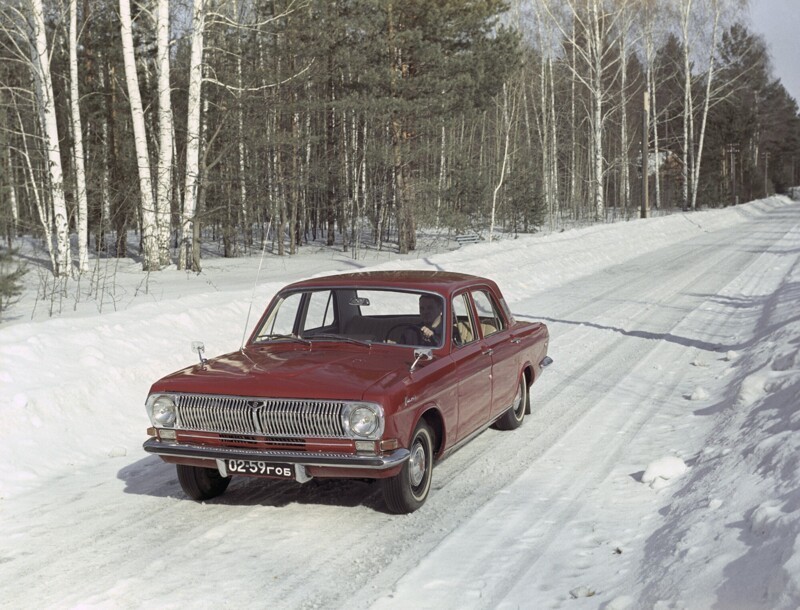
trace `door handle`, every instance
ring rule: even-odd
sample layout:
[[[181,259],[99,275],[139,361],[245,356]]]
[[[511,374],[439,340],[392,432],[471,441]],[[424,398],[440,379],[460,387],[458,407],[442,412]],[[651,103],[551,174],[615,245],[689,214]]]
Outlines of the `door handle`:
[[[521,338],[513,338],[509,341],[514,344],[518,344],[521,342]]]
[[[492,355],[494,350],[493,349],[489,349],[481,352],[483,353],[481,354],[486,355]]]

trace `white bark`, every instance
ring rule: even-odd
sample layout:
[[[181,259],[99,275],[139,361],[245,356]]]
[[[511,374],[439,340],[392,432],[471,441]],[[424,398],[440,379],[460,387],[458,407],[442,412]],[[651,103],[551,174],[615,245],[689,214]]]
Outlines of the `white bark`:
[[[252,242],[251,222],[247,202],[246,171],[246,151],[244,139],[244,107],[242,101],[244,84],[243,79],[243,69],[242,60],[243,54],[241,28],[237,27],[236,38],[237,106],[238,150],[238,170],[240,209],[245,249],[249,249]],[[238,0],[233,1],[233,12],[235,19],[239,19],[240,13]]]
[[[100,234],[104,242],[106,238],[105,234],[109,230],[111,218],[110,191],[109,148],[108,126],[107,109],[102,119],[100,128],[101,146],[103,156],[102,160],[101,179],[101,207]],[[98,55],[98,63],[100,67],[98,71],[100,82],[100,90],[106,92],[106,68],[105,61],[102,55]],[[98,250],[106,250],[106,243],[97,243]],[[107,102],[104,95],[103,104],[105,110]]]
[[[14,180],[14,176],[11,158],[10,149],[6,147],[4,155],[4,160],[6,167],[6,176],[8,183],[8,190],[10,207],[11,211],[14,230],[16,231],[19,221],[19,212],[18,201],[16,195],[16,185]]]
[[[684,67],[684,93],[683,126],[682,175],[682,197],[684,210],[688,208],[689,202],[689,167],[691,160],[691,149],[693,145],[692,130],[691,126],[693,114],[693,98],[691,88],[691,72],[690,55],[691,51],[690,36],[690,21],[692,4],[693,0],[681,0],[680,25],[681,29]]]
[[[158,114],[159,148],[156,192],[159,259],[160,266],[170,265],[169,243],[171,219],[171,204],[173,185],[173,121],[171,100],[169,39],[169,0],[158,0],[156,8],[156,27],[158,86]]]
[[[34,201],[44,234],[45,241],[52,268],[57,269],[56,257],[53,245],[53,234],[52,211],[43,200],[39,185],[31,160],[24,128],[22,118],[15,102],[14,108],[19,129],[19,133],[22,134],[21,141],[22,150],[20,152],[25,162],[28,178],[25,182],[26,186],[26,192],[30,192]]]
[[[71,110],[76,188],[78,236],[78,271],[81,275],[88,270],[88,205],[87,201],[85,167],[82,131],[82,123],[80,113],[78,82],[77,33],[77,0],[69,0],[69,10],[70,14],[69,29],[70,85],[70,100]]]
[[[505,178],[510,156],[510,142],[515,112],[515,102],[509,102],[509,96],[508,85],[504,83],[503,88],[502,127],[504,134],[504,146],[502,156],[500,175],[493,191],[489,236],[489,242],[493,241],[497,204],[498,195],[504,183]]]
[[[201,111],[203,70],[202,61],[204,48],[205,0],[193,0],[189,92],[187,118],[187,144],[184,201],[182,220],[179,265],[179,269],[185,269],[193,257],[193,229],[195,218],[199,185],[199,170]]]
[[[707,69],[706,78],[705,96],[701,120],[701,127],[696,157],[693,167],[691,202],[692,211],[696,209],[700,169],[702,159],[704,143],[704,138],[706,129],[711,97],[711,88],[714,75],[715,65],[715,57],[719,26],[721,8],[719,0],[712,0],[713,22],[709,56],[709,64]]]
[[[603,118],[603,100],[604,96],[603,83],[603,36],[601,30],[600,13],[597,0],[591,0],[590,8],[591,20],[589,34],[592,65],[591,79],[592,83],[591,93],[593,110],[592,141],[594,152],[594,185],[595,219],[599,221],[604,219],[605,204],[604,195]]]
[[[660,164],[658,129],[658,118],[656,94],[656,89],[654,79],[655,49],[655,33],[654,28],[657,16],[657,12],[655,0],[649,0],[645,3],[642,15],[644,20],[643,29],[645,60],[645,71],[646,89],[648,93],[650,104],[650,124],[653,131],[653,147],[655,160],[653,164],[655,195],[655,205],[656,209],[661,209],[660,184]]]
[[[573,210],[573,220],[577,218],[577,203],[578,199],[577,190],[577,178],[578,174],[576,148],[577,148],[576,127],[577,123],[576,100],[576,86],[577,80],[574,73],[577,71],[575,44],[571,45],[571,60],[570,64],[571,68],[570,89],[570,196],[570,204]],[[574,40],[576,35],[575,28],[575,20],[573,17],[572,22],[572,37]]]
[[[48,161],[54,228],[56,243],[54,275],[59,276],[66,276],[69,272],[71,258],[68,219],[64,189],[57,120],[50,69],[50,60],[46,37],[42,0],[31,0],[31,14],[33,66],[40,108],[43,140]]]
[[[140,94],[133,44],[130,4],[129,0],[120,0],[120,20],[123,57],[133,128],[140,188],[143,252],[143,270],[153,271],[160,269],[157,235],[157,223],[153,193],[150,165],[143,107]]]
[[[629,50],[628,32],[631,22],[631,13],[628,8],[625,1],[618,3],[618,10],[625,12],[620,28],[619,45],[621,61],[620,68],[620,93],[621,115],[620,119],[621,127],[620,133],[621,145],[621,177],[622,187],[621,191],[622,207],[627,216],[630,197],[629,154],[627,105],[627,65]]]
[[[551,171],[550,175],[552,204],[552,213],[554,226],[558,225],[558,219],[560,215],[560,196],[558,172],[558,145],[556,112],[555,91],[555,81],[553,69],[553,61],[552,54],[548,54],[548,61],[550,102],[549,106],[550,116],[550,165]]]
[[[603,0],[567,0],[568,5],[573,24],[571,33],[567,31],[559,16],[553,14],[547,2],[541,3],[545,10],[580,59],[580,64],[586,66],[586,74],[580,71],[577,64],[569,65],[572,75],[587,88],[590,100],[590,107],[587,112],[590,129],[590,182],[593,192],[595,220],[603,220],[605,216],[605,160],[603,144],[603,133],[607,113],[606,100],[610,94],[606,76],[619,59],[608,53],[608,49],[617,42],[614,36],[620,34],[615,29],[615,25],[622,13],[607,12]]]
[[[443,122],[441,129],[440,150],[440,159],[438,183],[435,225],[438,229],[440,225],[440,220],[442,197],[445,188],[446,180],[446,129]]]

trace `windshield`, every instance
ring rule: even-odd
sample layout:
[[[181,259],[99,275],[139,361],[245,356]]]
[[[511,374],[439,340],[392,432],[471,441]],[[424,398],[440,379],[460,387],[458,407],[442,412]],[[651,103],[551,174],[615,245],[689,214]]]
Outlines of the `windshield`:
[[[345,341],[369,344],[379,343],[409,346],[440,347],[444,342],[444,300],[438,295],[430,293],[381,289],[334,288],[291,292],[280,295],[256,333],[254,342],[279,341]]]

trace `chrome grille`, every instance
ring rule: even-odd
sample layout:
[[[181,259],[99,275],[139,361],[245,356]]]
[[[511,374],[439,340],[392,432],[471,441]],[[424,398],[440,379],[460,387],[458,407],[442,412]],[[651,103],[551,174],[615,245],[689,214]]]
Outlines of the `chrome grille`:
[[[183,394],[177,396],[177,429],[292,438],[306,437],[347,438],[342,423],[342,412],[346,403],[339,401],[326,401],[286,399],[252,398],[224,396]]]

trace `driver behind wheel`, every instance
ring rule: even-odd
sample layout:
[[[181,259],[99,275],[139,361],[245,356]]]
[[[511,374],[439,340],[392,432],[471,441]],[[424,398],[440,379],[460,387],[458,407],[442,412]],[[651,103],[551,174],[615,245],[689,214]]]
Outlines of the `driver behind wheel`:
[[[436,346],[440,345],[442,337],[442,302],[440,298],[430,295],[422,295],[419,300],[419,309],[421,322],[417,327],[419,336],[412,336],[416,333],[407,333],[408,336],[404,336],[404,342],[410,344],[415,344],[420,343],[424,346]]]

